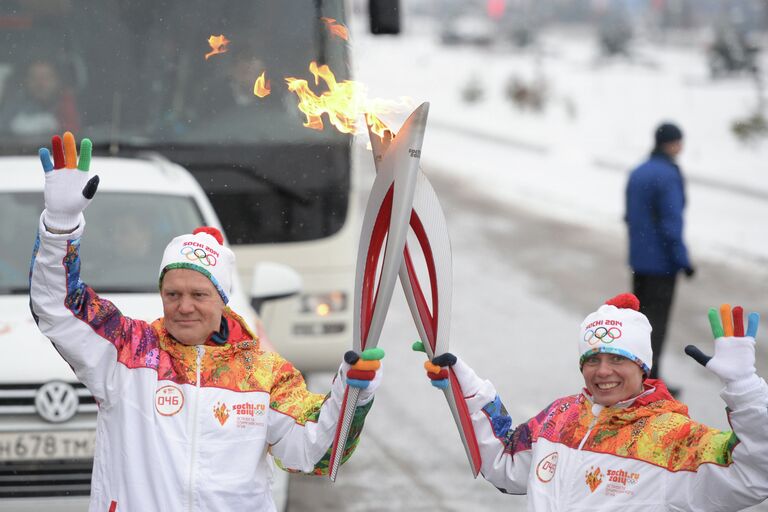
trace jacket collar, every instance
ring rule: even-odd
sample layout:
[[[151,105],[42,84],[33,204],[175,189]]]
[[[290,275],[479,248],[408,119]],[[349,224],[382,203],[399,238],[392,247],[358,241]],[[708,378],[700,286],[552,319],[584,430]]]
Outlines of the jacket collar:
[[[223,311],[222,326],[219,332],[214,332],[202,346],[216,354],[223,354],[233,351],[260,349],[259,338],[251,330],[243,318],[226,306]],[[179,352],[194,351],[195,347],[182,344],[175,340],[165,328],[164,319],[161,318],[154,322],[160,334],[161,348],[170,352]],[[217,341],[216,336],[224,341]]]

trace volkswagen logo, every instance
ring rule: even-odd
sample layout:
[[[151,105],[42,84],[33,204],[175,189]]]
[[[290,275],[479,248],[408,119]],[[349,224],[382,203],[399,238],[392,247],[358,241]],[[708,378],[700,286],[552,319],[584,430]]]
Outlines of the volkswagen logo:
[[[77,411],[79,403],[79,399],[75,390],[72,386],[66,383],[53,381],[45,384],[38,389],[35,398],[35,406],[40,417],[47,421],[54,423],[60,423],[71,419]]]

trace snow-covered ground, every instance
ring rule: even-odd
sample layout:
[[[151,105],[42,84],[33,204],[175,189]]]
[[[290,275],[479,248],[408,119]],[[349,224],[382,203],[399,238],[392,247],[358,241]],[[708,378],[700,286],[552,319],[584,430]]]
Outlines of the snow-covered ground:
[[[451,349],[494,383],[515,422],[524,421],[556,397],[578,392],[582,383],[577,366],[575,331],[586,313],[629,283],[623,221],[623,190],[628,170],[648,154],[653,129],[660,120],[673,119],[684,127],[687,145],[681,163],[688,180],[687,238],[693,258],[703,269],[694,281],[681,281],[664,363],[673,384],[681,385],[692,417],[716,428],[728,428],[716,378],[682,354],[682,345],[693,342],[712,349],[704,312],[720,300],[745,300],[744,306],[768,314],[768,304],[754,282],[768,284],[768,180],[763,177],[768,147],[743,147],[729,134],[730,121],[751,109],[754,93],[748,80],[708,83],[702,54],[693,48],[641,47],[635,61],[595,64],[595,47],[588,37],[554,31],[545,37],[540,65],[530,54],[439,46],[429,24],[411,19],[403,36],[382,38],[355,31],[356,78],[368,85],[370,96],[391,99],[403,96],[432,103],[421,162],[443,202],[452,238],[454,279]],[[292,476],[290,500],[291,510],[526,510],[526,498],[499,494],[483,479],[473,480],[447,407],[426,381],[421,364],[424,358],[408,348],[417,335],[400,290],[396,290],[379,344],[386,350],[384,381],[363,432],[359,448],[333,485],[324,479]],[[543,114],[518,111],[505,97],[506,81],[514,74],[532,78],[538,72],[547,77],[550,101]],[[485,97],[473,104],[462,101],[462,91],[472,78],[480,83]],[[319,376],[310,383],[315,390],[326,389],[331,376]],[[768,363],[764,350],[757,367],[765,376]],[[374,172],[371,162],[363,171],[371,180]],[[397,129],[405,116],[388,120]],[[766,503],[752,510],[768,510]]]
[[[391,99],[402,96],[413,98],[414,104],[430,101],[430,118],[423,151],[424,166],[434,165],[468,177],[473,185],[487,189],[492,196],[559,218],[618,231],[623,229],[624,188],[627,172],[649,154],[654,127],[663,120],[675,120],[685,131],[685,149],[679,162],[689,183],[686,236],[693,258],[701,256],[755,266],[763,271],[768,263],[768,139],[757,145],[745,145],[732,135],[730,123],[751,113],[756,101],[755,85],[745,77],[714,82],[708,79],[703,50],[696,47],[662,47],[640,42],[632,59],[598,61],[594,38],[585,33],[553,30],[543,35],[539,49],[521,52],[506,48],[487,49],[440,46],[429,22],[410,21],[408,31],[400,37],[373,37],[359,32],[354,41],[358,78],[368,86],[371,96]],[[514,75],[530,82],[538,78],[545,84],[548,100],[544,112],[523,111],[515,107],[506,94],[507,83]],[[471,81],[478,85],[483,97],[474,102],[463,101],[462,92]],[[395,128],[403,120],[392,118]]]

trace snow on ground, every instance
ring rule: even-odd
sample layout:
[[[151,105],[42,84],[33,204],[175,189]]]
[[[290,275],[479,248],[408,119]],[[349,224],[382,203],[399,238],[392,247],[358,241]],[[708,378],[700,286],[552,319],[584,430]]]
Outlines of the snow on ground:
[[[768,283],[768,244],[763,223],[768,216],[768,184],[762,176],[768,148],[743,148],[729,135],[730,119],[743,116],[754,98],[750,83],[738,80],[713,84],[706,81],[703,56],[690,48],[641,48],[635,62],[596,64],[591,39],[555,32],[545,38],[539,69],[531,54],[439,46],[428,23],[409,18],[409,31],[399,37],[374,37],[359,31],[352,34],[357,78],[368,86],[371,97],[394,99],[403,96],[432,103],[421,161],[443,203],[452,238],[454,291],[451,324],[451,348],[485,378],[492,379],[515,422],[527,419],[556,397],[577,392],[583,383],[575,365],[574,332],[586,313],[629,275],[619,255],[624,253],[623,192],[627,171],[647,155],[654,125],[666,118],[677,120],[689,135],[681,164],[689,180],[688,240],[694,259],[701,258],[703,277],[683,282],[665,362],[673,370],[673,384],[684,384],[683,399],[696,419],[717,428],[728,428],[716,378],[690,361],[678,345],[681,340],[709,343],[706,331],[691,329],[685,318],[686,294],[718,295],[724,278],[703,262],[708,258],[754,268],[756,278]],[[449,410],[423,377],[422,356],[408,348],[417,335],[401,292],[396,290],[380,340],[386,352],[384,381],[354,457],[340,471],[338,481],[292,477],[291,508],[298,510],[526,510],[526,498],[499,494],[485,480],[472,480]],[[505,97],[506,82],[513,73],[533,78],[538,71],[549,78],[550,105],[542,115],[516,110]],[[472,104],[462,101],[462,91],[473,76],[483,85],[484,99]],[[368,158],[361,178],[369,184],[375,173]],[[329,375],[309,383],[317,391],[326,391]],[[396,130],[404,120],[404,115],[388,120]],[[765,303],[743,305],[765,310]],[[539,213],[560,222],[543,222]],[[768,510],[767,503],[752,510]]]
[[[662,120],[674,120],[684,128],[686,146],[679,162],[688,181],[686,237],[694,262],[698,256],[748,265],[764,275],[768,258],[768,241],[765,224],[768,214],[768,139],[761,145],[744,145],[731,134],[730,123],[749,114],[756,101],[755,87],[747,77],[713,82],[708,79],[703,51],[695,47],[658,47],[649,43],[639,44],[632,60],[599,61],[593,39],[588,34],[555,30],[543,36],[539,51],[440,46],[429,22],[410,22],[411,30],[398,37],[373,37],[359,32],[354,40],[358,78],[368,86],[371,96],[392,99],[403,96],[430,103],[430,117],[422,155],[424,165],[438,167],[466,177],[494,197],[557,218],[623,232],[624,188],[628,171],[646,157],[650,149],[653,129]],[[519,110],[506,98],[506,85],[513,75],[529,80],[544,76],[549,100],[543,114]],[[472,104],[462,100],[462,94],[472,80],[478,84],[484,96]],[[390,120],[394,128],[403,122],[403,117]]]

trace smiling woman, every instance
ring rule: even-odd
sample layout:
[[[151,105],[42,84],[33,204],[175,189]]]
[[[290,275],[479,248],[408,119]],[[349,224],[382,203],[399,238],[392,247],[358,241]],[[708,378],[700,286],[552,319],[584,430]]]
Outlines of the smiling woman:
[[[483,477],[504,493],[528,495],[528,510],[547,511],[570,509],[601,511],[679,510],[736,511],[764,501],[768,495],[768,430],[764,429],[767,419],[768,384],[755,373],[755,341],[758,317],[754,312],[745,331],[742,307],[721,306],[722,326],[716,310],[709,311],[716,350],[712,358],[690,345],[685,351],[719,378],[726,385],[721,395],[728,407],[733,433],[715,429],[690,419],[687,407],[673,398],[661,380],[647,378],[652,367],[651,328],[634,294],[622,294],[606,302],[583,320],[578,338],[579,362],[586,388],[580,393],[559,398],[525,422],[515,425],[491,382],[480,378],[463,360],[445,354],[431,361],[438,366],[451,366],[462,389],[481,452]]]

